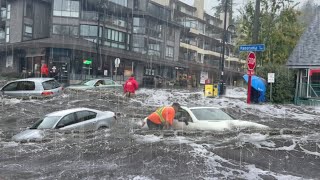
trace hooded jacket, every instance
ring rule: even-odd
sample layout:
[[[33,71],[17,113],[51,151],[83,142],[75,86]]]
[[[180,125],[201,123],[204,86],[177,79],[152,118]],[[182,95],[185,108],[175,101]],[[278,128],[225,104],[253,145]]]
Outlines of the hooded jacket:
[[[134,77],[130,77],[126,82],[124,86],[124,93],[128,92],[132,93],[136,93],[135,92],[138,88],[138,84]]]
[[[43,64],[41,68],[41,74],[48,76],[49,74],[48,66],[45,64]]]

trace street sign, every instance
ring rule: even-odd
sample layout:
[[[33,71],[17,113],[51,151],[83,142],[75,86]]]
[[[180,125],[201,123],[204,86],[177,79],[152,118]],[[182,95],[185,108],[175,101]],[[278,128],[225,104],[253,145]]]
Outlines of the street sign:
[[[254,69],[256,65],[256,56],[254,52],[251,52],[248,54],[247,61],[248,70],[254,70]]]
[[[240,51],[244,51],[249,52],[247,51],[251,52],[250,51],[256,52],[254,51],[264,51],[265,49],[265,44],[255,44],[251,45],[240,45],[239,50]]]
[[[275,81],[275,73],[268,73],[268,83],[274,83]]]
[[[90,59],[85,59],[87,60],[83,60],[83,64],[90,65],[92,64],[92,60]]]
[[[115,67],[119,67],[120,62],[120,58],[116,58],[115,61]]]

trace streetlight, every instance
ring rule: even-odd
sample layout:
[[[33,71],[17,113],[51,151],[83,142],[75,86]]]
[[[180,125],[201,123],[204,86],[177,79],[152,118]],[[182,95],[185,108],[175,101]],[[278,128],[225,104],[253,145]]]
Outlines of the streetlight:
[[[224,19],[224,28],[222,42],[223,40],[222,56],[220,67],[221,71],[220,78],[219,87],[220,85],[220,95],[223,95],[224,93],[224,65],[225,45],[226,37],[227,31],[226,33],[227,27],[227,22],[226,24],[227,18],[228,4],[228,0],[225,0]]]

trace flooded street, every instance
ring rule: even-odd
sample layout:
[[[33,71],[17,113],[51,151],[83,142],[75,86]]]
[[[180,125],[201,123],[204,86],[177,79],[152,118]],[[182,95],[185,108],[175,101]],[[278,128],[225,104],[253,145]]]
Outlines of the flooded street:
[[[127,100],[120,94],[112,92],[66,92],[63,96],[42,100],[35,100],[1,99],[0,109],[0,179],[133,179],[137,180],[148,179],[316,179],[320,177],[320,136],[319,109],[311,107],[298,107],[291,105],[247,105],[242,96],[234,96],[245,93],[240,89],[232,89],[227,97],[211,99],[204,98],[201,91],[173,90],[160,90],[142,89],[137,92],[137,97],[131,100]],[[235,118],[247,120],[270,126],[270,130],[261,131],[237,130],[222,132],[182,131],[149,131],[140,129],[142,119],[161,105],[170,105],[173,101],[189,106],[216,106],[224,109]],[[45,131],[45,139],[40,142],[26,142],[18,143],[11,140],[12,136],[28,128],[38,119],[51,112],[76,107],[85,107],[100,110],[117,112],[119,116],[113,128],[89,132]]]

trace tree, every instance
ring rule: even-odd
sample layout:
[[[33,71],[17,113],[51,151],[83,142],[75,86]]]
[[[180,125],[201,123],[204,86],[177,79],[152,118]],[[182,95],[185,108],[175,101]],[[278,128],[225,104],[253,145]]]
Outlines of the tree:
[[[217,0],[219,1],[219,5],[215,7],[212,8],[215,9],[215,17],[220,18],[221,13],[224,13],[225,9],[225,6],[226,0]],[[228,0],[228,5],[227,3],[228,8],[229,18],[229,24],[233,24],[234,23],[233,14],[233,7],[234,3],[232,2],[235,0]]]
[[[276,81],[274,84],[273,92],[274,102],[279,103],[288,102],[293,100],[294,86],[294,75],[285,65],[289,56],[295,47],[304,29],[303,25],[298,19],[301,13],[296,8],[297,4],[290,0],[261,0],[261,12],[259,18],[260,25],[259,40],[260,44],[265,44],[266,48],[264,52],[259,53],[256,72],[261,77],[267,78],[267,73],[276,73]],[[253,23],[255,6],[253,2],[248,2],[242,10],[240,10],[241,17],[237,20],[239,24],[237,29],[239,35],[237,44],[251,44],[252,40]],[[241,58],[246,60],[247,53],[241,53]],[[268,88],[267,94],[270,93]]]

